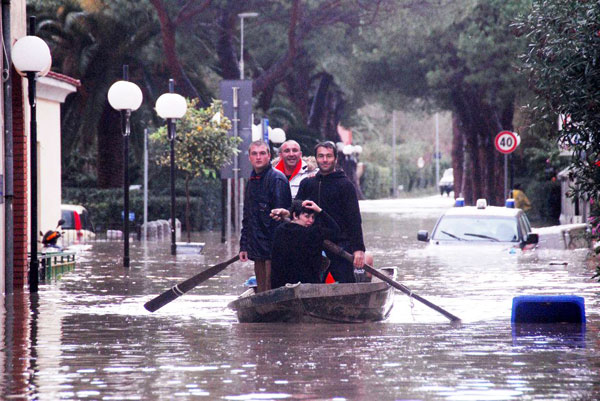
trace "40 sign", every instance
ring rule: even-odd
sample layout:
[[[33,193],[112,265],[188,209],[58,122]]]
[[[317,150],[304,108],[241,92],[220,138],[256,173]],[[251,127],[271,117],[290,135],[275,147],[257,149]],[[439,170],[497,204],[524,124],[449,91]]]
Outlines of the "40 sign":
[[[502,131],[496,135],[495,140],[495,146],[498,151],[504,154],[509,154],[513,152],[517,148],[520,143],[520,136],[516,133],[509,131]]]

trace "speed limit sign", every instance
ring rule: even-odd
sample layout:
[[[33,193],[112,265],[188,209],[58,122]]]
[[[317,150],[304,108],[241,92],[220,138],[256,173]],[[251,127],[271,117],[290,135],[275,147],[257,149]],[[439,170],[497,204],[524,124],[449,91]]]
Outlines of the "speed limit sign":
[[[516,133],[509,131],[502,131],[496,135],[495,140],[495,146],[498,151],[504,154],[510,154],[516,149],[519,144],[519,137]]]

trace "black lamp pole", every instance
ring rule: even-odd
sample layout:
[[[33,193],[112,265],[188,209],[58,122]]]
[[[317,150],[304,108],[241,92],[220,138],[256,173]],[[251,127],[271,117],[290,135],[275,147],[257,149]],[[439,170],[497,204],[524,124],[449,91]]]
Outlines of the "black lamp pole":
[[[175,202],[175,151],[174,149],[176,132],[175,131],[175,123],[172,118],[167,118],[168,139],[170,142],[170,171],[171,189],[170,187],[171,195],[171,255],[176,255],[176,237]],[[174,93],[174,79],[169,79],[169,93]]]
[[[29,289],[30,293],[37,293],[39,281],[39,265],[37,247],[38,226],[37,193],[37,129],[36,106],[36,72],[28,71],[26,74],[28,81],[28,97],[30,109],[30,176],[31,195],[30,198],[31,203],[30,212],[31,225],[30,238],[31,244],[29,278]],[[31,37],[35,35],[35,16],[29,18],[29,29]]]
[[[129,246],[129,180],[128,161],[130,126],[130,122],[131,110],[127,109],[125,110],[121,110],[122,126],[122,133],[124,142],[123,155],[124,164],[123,167],[123,179],[124,201],[123,231],[124,239],[124,250],[123,267],[130,267]],[[123,65],[123,80],[128,82],[128,65]]]

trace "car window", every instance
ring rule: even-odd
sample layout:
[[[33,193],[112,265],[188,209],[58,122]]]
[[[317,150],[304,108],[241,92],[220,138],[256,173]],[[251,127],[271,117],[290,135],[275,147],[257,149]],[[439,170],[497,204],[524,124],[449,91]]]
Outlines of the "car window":
[[[438,223],[432,236],[432,240],[473,241],[485,241],[518,242],[517,220],[514,218],[510,218],[483,216],[443,216]]]
[[[64,229],[75,229],[75,222],[73,212],[68,210],[62,210],[61,213],[61,218],[66,222],[60,226]]]
[[[80,215],[81,219],[82,228],[86,230],[88,230],[94,232],[93,224],[90,218],[90,216],[87,210],[83,210],[81,216]]]

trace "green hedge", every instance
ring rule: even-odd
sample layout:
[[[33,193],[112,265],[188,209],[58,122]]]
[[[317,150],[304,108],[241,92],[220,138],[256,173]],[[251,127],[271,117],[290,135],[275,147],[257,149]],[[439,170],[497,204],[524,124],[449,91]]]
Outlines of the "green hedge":
[[[361,178],[361,189],[366,199],[377,199],[390,197],[390,190],[392,185],[390,168],[380,166],[369,162],[364,162],[364,172]]]
[[[121,215],[123,208],[123,189],[63,188],[62,199],[64,204],[79,204],[87,208],[90,213],[96,229],[99,232],[122,225]],[[191,187],[190,204],[190,224],[193,231],[220,229],[221,225],[221,184],[219,179],[204,179]],[[148,198],[148,221],[162,219],[166,220],[170,219],[170,212],[171,198],[167,191],[163,189],[155,191],[149,191]],[[143,190],[138,190],[130,191],[130,211],[135,213],[135,224],[143,224]],[[185,213],[186,197],[183,189],[178,186],[176,192],[176,218],[182,222],[182,230],[186,230],[185,223]]]
[[[558,181],[555,182],[549,181],[531,181],[524,184],[524,191],[530,200],[533,208],[527,213],[532,221],[537,223],[552,224],[558,224],[558,220],[561,212],[561,202],[560,185]]]

